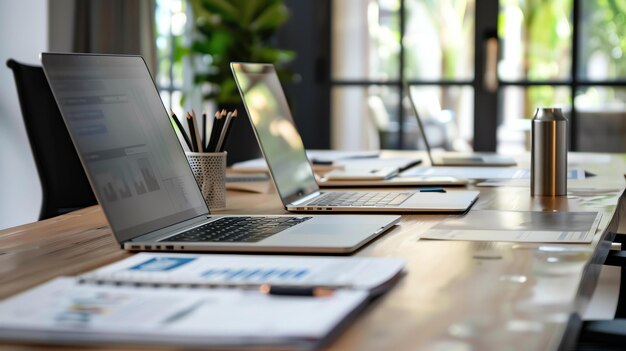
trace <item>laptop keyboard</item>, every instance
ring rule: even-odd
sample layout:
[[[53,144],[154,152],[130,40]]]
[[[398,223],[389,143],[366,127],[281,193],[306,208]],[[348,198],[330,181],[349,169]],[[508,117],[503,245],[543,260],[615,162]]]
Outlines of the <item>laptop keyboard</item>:
[[[400,205],[411,196],[415,193],[409,192],[330,192],[320,196],[311,202],[306,204],[306,206],[332,206],[355,207],[394,207]]]
[[[162,240],[165,242],[256,242],[294,226],[312,218],[313,217],[223,217],[221,218],[172,237]]]

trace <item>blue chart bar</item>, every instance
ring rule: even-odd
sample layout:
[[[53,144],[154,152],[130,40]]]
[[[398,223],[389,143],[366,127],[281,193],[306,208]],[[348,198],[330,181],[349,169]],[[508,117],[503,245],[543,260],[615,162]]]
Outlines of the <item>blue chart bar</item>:
[[[204,278],[220,281],[231,281],[242,280],[246,281],[253,280],[284,279],[296,279],[296,280],[305,278],[309,273],[309,269],[295,269],[273,268],[241,268],[237,269],[223,268],[218,268],[214,269],[209,269],[200,275]]]

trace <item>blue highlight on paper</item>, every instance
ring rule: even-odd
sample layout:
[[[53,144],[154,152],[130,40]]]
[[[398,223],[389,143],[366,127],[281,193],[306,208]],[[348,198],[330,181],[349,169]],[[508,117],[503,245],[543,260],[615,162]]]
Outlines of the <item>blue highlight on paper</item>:
[[[129,270],[137,271],[150,272],[161,272],[170,271],[193,261],[197,259],[193,258],[170,257],[156,257],[148,260],[137,265],[130,267]]]
[[[192,269],[197,277],[208,280],[224,282],[235,281],[269,281],[284,280],[297,281],[305,278],[312,274],[310,269],[302,267],[295,268],[277,267],[225,267],[224,266],[198,271]],[[126,270],[137,272],[169,272],[195,261],[198,258],[193,258],[169,256],[161,256],[148,259],[140,263],[130,267]]]
[[[308,269],[295,269],[273,268],[243,268],[239,269],[219,268],[217,269],[210,269],[204,272],[201,276],[208,279],[223,281],[248,280],[274,280],[278,279],[283,280],[287,279],[298,280],[305,278],[310,273]]]

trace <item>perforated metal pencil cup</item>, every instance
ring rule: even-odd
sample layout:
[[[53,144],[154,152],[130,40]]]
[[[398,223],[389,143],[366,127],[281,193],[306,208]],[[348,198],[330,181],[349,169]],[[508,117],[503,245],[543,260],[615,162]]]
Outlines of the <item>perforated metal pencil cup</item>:
[[[226,160],[227,152],[206,153],[186,152],[187,159],[204,198],[208,206],[211,210],[216,209],[222,209],[226,207],[226,193],[225,182]]]

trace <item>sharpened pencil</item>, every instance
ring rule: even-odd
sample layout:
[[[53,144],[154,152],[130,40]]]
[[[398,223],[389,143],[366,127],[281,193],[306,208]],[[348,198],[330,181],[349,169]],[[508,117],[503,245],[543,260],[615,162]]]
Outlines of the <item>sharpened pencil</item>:
[[[217,152],[223,152],[225,148],[226,143],[233,125],[236,119],[237,115],[237,110],[232,111],[234,112],[228,114],[229,118],[224,122],[224,126],[222,129],[222,133],[216,149]]]
[[[215,148],[215,152],[219,152],[224,142],[225,132],[229,125],[232,118],[232,112],[228,112],[225,118],[221,129],[219,138]]]
[[[206,113],[202,113],[202,137],[201,141],[202,147],[202,152],[206,152],[207,151],[206,149],[207,141],[206,139],[207,135],[206,131],[207,125],[207,118]]]
[[[214,152],[216,147],[221,130],[220,125],[221,125],[222,115],[220,111],[215,112],[215,118],[214,118],[210,137],[207,149],[208,152]]]
[[[196,132],[194,126],[193,119],[190,113],[188,112],[187,111],[186,118],[187,122],[192,146],[192,151],[195,152],[199,152],[197,149],[198,144],[197,143],[196,136]]]
[[[196,148],[197,152],[203,152],[202,142],[200,130],[196,115],[195,110],[192,109],[192,115],[191,113],[192,119],[193,129],[195,134],[196,144]]]
[[[191,142],[183,126],[178,118],[174,112],[172,110],[171,114],[171,118],[174,122],[176,128],[175,128],[182,136],[190,151],[193,151],[191,144]]]

